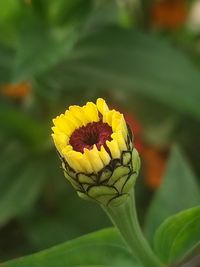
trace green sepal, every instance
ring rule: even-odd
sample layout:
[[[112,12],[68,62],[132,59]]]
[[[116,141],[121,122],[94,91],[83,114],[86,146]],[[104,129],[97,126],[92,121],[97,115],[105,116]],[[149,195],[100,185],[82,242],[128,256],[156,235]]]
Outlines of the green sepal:
[[[75,179],[76,179],[76,173],[66,162],[62,161],[62,166],[63,170],[67,172],[69,176]]]
[[[63,161],[61,162],[62,168],[65,172],[66,171],[67,171],[65,163]]]
[[[130,172],[130,168],[127,166],[119,166],[115,168],[112,175],[109,180],[108,183],[110,185],[114,184],[118,179],[124,176],[129,174]]]
[[[86,184],[81,184],[85,192],[86,191],[87,193],[88,188],[92,185]]]
[[[66,161],[59,153],[58,151],[58,154],[61,161],[62,167],[63,170],[67,172],[69,176],[74,177],[72,178],[76,179],[76,173],[69,165]]]
[[[123,151],[122,153],[121,162],[122,160],[122,165],[126,165],[130,164],[132,156],[132,153],[129,151]]]
[[[92,198],[96,200],[102,204],[105,205],[107,205],[110,200],[114,197],[118,195],[118,193],[116,189],[112,187],[101,185],[97,185],[99,186],[91,186],[88,191],[88,195]]]
[[[109,165],[113,171],[117,166],[121,166],[121,159],[112,159],[109,164]]]
[[[107,166],[102,170],[102,172],[100,174],[99,178],[99,182],[102,183],[102,182],[107,180],[111,177],[112,173],[111,169]]]
[[[76,190],[81,190],[82,189],[80,184],[73,178],[65,171],[64,170],[64,175],[66,178]]]
[[[126,201],[129,196],[129,194],[121,194],[123,195],[118,195],[118,196],[110,200],[111,201],[107,204],[110,206],[118,206],[122,204]]]
[[[92,199],[86,194],[82,192],[78,191],[77,192],[78,196],[83,199],[86,200],[91,200],[89,201],[94,200]]]
[[[135,173],[131,175],[130,175],[125,184],[123,188],[122,187],[122,192],[124,193],[128,193],[130,192],[132,188],[135,183],[137,176],[137,174]]]
[[[97,183],[92,179],[93,178],[89,175],[87,175],[83,173],[78,173],[77,176],[77,178],[79,182],[79,183],[83,184],[81,183],[87,184],[89,184],[92,185]]]
[[[121,192],[123,187],[125,184],[128,178],[128,175],[127,175],[125,176],[124,176],[118,179],[113,185],[118,191],[119,192]]]
[[[101,185],[96,185],[98,186],[91,186],[88,191],[88,195],[92,197],[92,198],[96,198],[103,195],[116,195],[114,194],[118,193],[116,189],[113,187]]]
[[[141,163],[141,162],[138,151],[134,148],[132,154],[132,162],[133,170],[138,174],[140,169]]]
[[[129,124],[126,123],[128,132],[128,136],[129,138],[131,143],[133,143],[133,136],[132,131],[129,125]]]
[[[113,197],[113,195],[102,195],[95,198],[95,200],[99,202],[99,203],[104,205],[108,205]],[[114,195],[114,197],[116,196],[118,195]]]
[[[69,175],[75,179],[76,179],[76,173],[73,171],[69,169],[67,171]]]

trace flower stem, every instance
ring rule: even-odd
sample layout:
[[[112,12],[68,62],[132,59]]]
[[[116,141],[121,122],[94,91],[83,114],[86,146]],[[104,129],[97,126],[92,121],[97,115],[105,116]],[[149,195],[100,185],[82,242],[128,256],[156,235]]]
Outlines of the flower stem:
[[[129,249],[136,259],[145,267],[160,267],[164,266],[159,260],[154,253],[145,238],[142,232],[138,221],[136,209],[135,205],[135,201],[134,192],[133,192],[126,202],[121,205],[116,207],[110,206],[102,206],[102,207],[109,217],[114,225],[116,226],[129,248]]]

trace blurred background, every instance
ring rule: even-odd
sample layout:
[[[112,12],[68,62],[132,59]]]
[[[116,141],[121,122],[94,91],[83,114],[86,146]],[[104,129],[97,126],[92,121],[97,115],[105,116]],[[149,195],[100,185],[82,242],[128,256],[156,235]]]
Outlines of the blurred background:
[[[51,137],[52,118],[73,104],[83,104],[87,101],[95,101],[97,97],[104,97],[110,106],[123,112],[134,132],[136,146],[140,152],[143,164],[140,178],[137,183],[137,200],[141,222],[145,222],[145,214],[151,200],[162,182],[171,149],[175,144],[179,146],[185,155],[196,177],[200,176],[200,140],[200,0],[182,0],[39,0],[9,0],[0,2],[0,181],[0,260],[2,261],[37,251],[110,225],[105,215],[95,204],[80,200],[63,175]],[[196,184],[200,181],[196,178]]]

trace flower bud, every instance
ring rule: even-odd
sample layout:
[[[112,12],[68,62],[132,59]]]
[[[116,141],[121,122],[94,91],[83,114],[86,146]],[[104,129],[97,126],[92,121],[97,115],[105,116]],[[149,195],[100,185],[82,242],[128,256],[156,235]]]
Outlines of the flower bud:
[[[131,192],[140,168],[140,159],[137,151],[133,146],[131,131],[125,121],[123,115],[117,111],[109,109],[104,100],[99,98],[96,103],[88,102],[84,107],[76,106],[70,106],[68,110],[53,120],[55,126],[52,128],[53,132],[52,136],[59,155],[62,162],[62,166],[65,176],[77,192],[82,199],[94,200],[104,205],[120,205],[125,201]]]

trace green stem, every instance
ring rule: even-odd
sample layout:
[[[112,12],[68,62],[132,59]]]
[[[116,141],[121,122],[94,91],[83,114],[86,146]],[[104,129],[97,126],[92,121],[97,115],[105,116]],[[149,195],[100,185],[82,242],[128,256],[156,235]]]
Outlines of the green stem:
[[[110,206],[101,206],[110,218],[112,222],[118,229],[122,236],[132,253],[139,262],[145,267],[160,267],[164,266],[158,259],[155,255],[148,243],[144,237],[139,224],[136,211],[135,202],[134,191],[129,198],[125,203],[121,205],[116,207]]]

